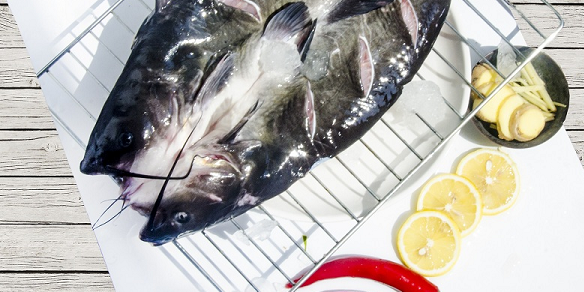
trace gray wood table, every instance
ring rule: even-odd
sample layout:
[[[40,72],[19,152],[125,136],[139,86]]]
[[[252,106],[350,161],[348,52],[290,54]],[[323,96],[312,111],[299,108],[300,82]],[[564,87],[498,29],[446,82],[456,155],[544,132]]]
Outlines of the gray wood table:
[[[101,255],[59,139],[21,37],[6,0],[0,0],[0,208],[0,291],[113,291],[113,286]],[[545,51],[557,61],[564,70],[570,86],[571,99],[570,110],[564,125],[571,139],[575,151],[583,164],[584,145],[584,24],[581,18],[584,14],[584,0],[552,0],[551,2],[564,18],[566,25],[560,34]],[[550,18],[545,7],[536,0],[512,1],[538,26],[551,26],[554,20]],[[533,36],[524,34],[528,43]]]

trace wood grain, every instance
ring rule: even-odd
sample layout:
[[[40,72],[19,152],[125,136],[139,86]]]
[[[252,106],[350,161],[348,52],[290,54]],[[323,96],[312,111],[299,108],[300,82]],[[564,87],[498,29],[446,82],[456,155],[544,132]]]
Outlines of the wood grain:
[[[42,291],[77,292],[106,292],[114,291],[109,275],[106,273],[28,273],[24,274],[20,273],[0,273],[0,286],[3,291],[19,292]]]
[[[571,88],[570,91],[570,103],[568,111],[568,114],[564,123],[564,127],[568,130],[580,130],[584,129],[584,88]]]
[[[572,143],[574,145],[575,151],[582,165],[583,164],[584,166],[584,131],[580,130],[578,131],[568,131],[568,136],[569,136]]]
[[[65,271],[69,270],[76,271],[105,271],[105,265],[94,235],[93,231],[89,225],[0,225],[0,271]]]
[[[0,177],[5,176],[26,176],[35,177],[42,176],[70,176],[71,172],[58,136],[56,130],[15,131],[0,130],[0,156],[4,158],[0,160]]]
[[[584,13],[584,6],[562,5],[553,6],[560,14],[565,23],[565,25],[556,38],[547,47],[560,48],[575,48],[584,46],[584,40],[581,36],[581,32],[584,31],[584,21],[581,20]],[[536,28],[542,31],[546,36],[559,27],[559,21],[557,17],[551,10],[544,6],[532,5],[517,5],[517,8],[525,15],[527,19],[534,23]],[[538,46],[544,40],[525,20],[516,14],[516,18],[519,26],[526,41],[531,46]]]
[[[5,88],[39,88],[39,84],[33,69],[27,52],[25,48],[0,48],[0,87]]]
[[[18,177],[16,178],[0,178],[0,196],[2,199],[2,212],[0,212],[0,224],[90,224],[87,215],[74,180],[72,177],[39,178],[29,177]]]
[[[584,48],[579,48],[575,49],[549,49],[544,51],[557,62],[564,72],[565,75],[568,82],[569,87],[573,88],[576,87],[584,87],[584,72],[581,60],[584,60]]]
[[[21,48],[25,47],[17,27],[17,25],[12,15],[8,6],[0,6],[0,47],[7,48]],[[0,4],[2,4],[1,0]]]
[[[41,89],[8,89],[0,90],[0,119],[0,130],[15,129],[54,129],[55,127],[52,118],[48,113],[48,109],[43,96]]]

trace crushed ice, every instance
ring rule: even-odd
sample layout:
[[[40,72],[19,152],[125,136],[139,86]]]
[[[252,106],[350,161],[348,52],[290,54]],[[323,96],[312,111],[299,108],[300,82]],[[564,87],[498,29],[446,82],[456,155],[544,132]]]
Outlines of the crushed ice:
[[[253,225],[245,230],[246,236],[241,229],[234,233],[235,238],[248,245],[250,245],[249,238],[255,240],[261,241],[265,240],[269,238],[272,231],[277,225],[276,221],[265,219]]]
[[[514,51],[513,47],[504,40],[501,40],[498,46],[497,61],[497,68],[503,75],[505,77],[509,76],[517,67],[516,57],[516,53]]]
[[[404,86],[402,94],[390,110],[395,120],[393,122],[406,127],[410,127],[419,120],[415,115],[415,112],[422,117],[430,124],[437,124],[445,119],[449,108],[444,102],[438,85],[432,81],[424,80],[419,81],[413,81]]]

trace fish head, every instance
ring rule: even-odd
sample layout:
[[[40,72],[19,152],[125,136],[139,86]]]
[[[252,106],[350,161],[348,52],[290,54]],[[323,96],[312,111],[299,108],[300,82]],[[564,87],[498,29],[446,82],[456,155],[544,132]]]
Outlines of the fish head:
[[[140,68],[130,68],[128,73],[130,77],[118,80],[103,108],[90,136],[85,155],[80,167],[82,172],[88,174],[110,174],[117,175],[119,171],[129,171],[137,153],[147,148],[153,139],[171,136],[177,129],[177,125],[183,123],[185,118],[189,115],[188,99],[198,87],[203,72],[198,69],[198,75],[194,76],[189,80],[185,79],[177,81],[168,79],[173,75],[167,75],[163,78],[153,70],[146,72]]]
[[[92,134],[80,167],[81,171],[86,174],[95,174],[108,173],[115,169],[129,169],[135,152],[144,147],[147,142],[149,129],[143,126],[145,121],[141,120],[142,116],[136,117],[135,109],[126,109],[122,107],[117,107],[109,116],[109,118],[100,117]]]
[[[132,175],[128,173],[137,154],[149,146],[154,138],[165,139],[173,136],[191,115],[193,105],[202,82],[215,67],[226,51],[239,44],[255,31],[261,29],[261,23],[257,19],[257,12],[252,13],[248,10],[230,6],[231,1],[224,1],[204,0],[199,1],[183,0],[157,0],[156,9],[146,18],[136,34],[128,59],[120,75],[104,105],[89,139],[85,156],[80,167],[82,172],[88,174],[108,174],[116,176]]]
[[[128,60],[103,107],[90,136],[85,155],[80,167],[81,171],[86,174],[108,174],[119,175],[119,171],[128,171],[137,153],[146,148],[154,137],[168,137],[176,130],[176,126],[182,123],[190,114],[190,107],[203,78],[203,72],[213,55],[202,43],[208,36],[208,32],[202,29],[186,29],[189,25],[180,23],[180,19],[173,18],[161,13],[153,13],[142,25],[136,37]],[[178,28],[185,27],[184,31]]]
[[[258,178],[257,172],[265,171],[265,166],[261,165],[255,156],[263,154],[259,147],[253,146],[238,154],[225,146],[214,147],[213,151],[200,152],[190,165],[191,170],[187,178],[175,181],[169,181],[158,206],[153,211],[155,202],[152,198],[146,202],[130,202],[133,208],[150,219],[140,233],[141,240],[158,245],[171,241],[177,238],[203,229],[216,223],[221,222],[238,215],[259,204],[262,200],[257,196],[252,196],[254,183],[251,178]]]

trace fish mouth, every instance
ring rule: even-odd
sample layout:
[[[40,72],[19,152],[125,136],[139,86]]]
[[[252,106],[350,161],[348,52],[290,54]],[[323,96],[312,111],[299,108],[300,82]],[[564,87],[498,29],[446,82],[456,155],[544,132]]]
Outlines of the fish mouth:
[[[159,246],[169,242],[177,238],[177,237],[180,232],[177,231],[164,235],[158,230],[161,228],[165,228],[163,223],[167,220],[166,215],[162,212],[157,212],[151,216],[155,216],[151,227],[149,224],[144,225],[142,229],[139,234],[139,236],[142,241],[150,243],[155,246]],[[152,209],[145,207],[140,207],[136,210],[143,215],[147,216],[151,214]]]
[[[155,230],[150,230],[146,225],[141,231],[139,235],[140,240],[147,242],[153,245],[154,246],[159,246],[165,244],[174,240],[178,238],[181,234],[179,233],[163,236],[158,235]]]
[[[100,157],[87,157],[87,156],[81,161],[80,166],[80,171],[85,174],[90,175],[102,174],[107,171],[106,170],[106,169],[103,165],[103,159]]]
[[[80,163],[80,171],[87,175],[95,175],[104,174],[111,175],[116,181],[123,177],[127,176],[131,176],[130,170],[132,162],[121,162],[115,165],[108,164],[105,159],[101,155],[97,156],[93,155],[86,155]]]

